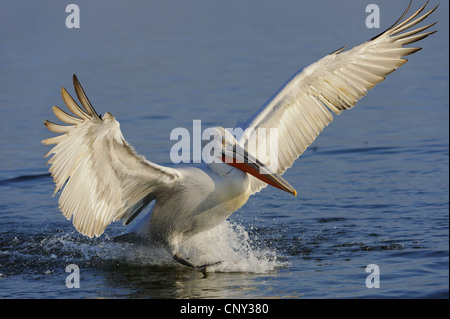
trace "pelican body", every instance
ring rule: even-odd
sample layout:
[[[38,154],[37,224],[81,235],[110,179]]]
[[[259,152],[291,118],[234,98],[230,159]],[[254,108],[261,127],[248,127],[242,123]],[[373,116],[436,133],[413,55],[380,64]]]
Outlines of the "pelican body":
[[[228,131],[220,127],[211,128],[211,141],[214,151],[207,162],[196,166],[179,168],[167,167],[156,164],[137,154],[133,147],[124,140],[118,121],[108,112],[101,116],[94,109],[75,75],[73,79],[75,91],[81,107],[63,87],[60,94],[72,115],[54,106],[53,111],[57,118],[69,125],[61,125],[45,120],[46,128],[61,135],[44,140],[44,144],[57,144],[48,153],[51,174],[56,185],[54,194],[60,193],[59,208],[67,219],[71,219],[76,229],[83,234],[90,237],[101,235],[110,223],[121,219],[127,226],[146,206],[155,201],[152,211],[131,229],[131,233],[140,238],[161,243],[173,256],[175,260],[186,266],[202,271],[218,262],[199,266],[185,259],[179,251],[180,243],[198,233],[214,228],[245,204],[251,195],[270,185],[294,195],[298,193],[281,176],[306,149],[333,119],[333,115],[353,107],[366,92],[407,61],[404,57],[419,50],[406,45],[420,40],[437,31],[423,32],[435,23],[409,30],[430,15],[437,7],[419,16],[427,3],[405,20],[400,22],[409,10],[410,4],[399,20],[383,33],[347,51],[342,48],[335,51],[297,73],[276,95],[242,126],[245,133],[237,139]],[[257,159],[258,151],[269,149],[277,145],[276,168]],[[276,128],[278,133],[276,137],[258,134],[258,130]]]

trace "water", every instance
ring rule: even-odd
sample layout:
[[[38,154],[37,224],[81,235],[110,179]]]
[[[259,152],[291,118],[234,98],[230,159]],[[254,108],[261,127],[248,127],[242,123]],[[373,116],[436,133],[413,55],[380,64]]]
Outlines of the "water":
[[[8,1],[1,1],[0,20],[0,105],[2,124],[0,128],[0,298],[448,298],[448,211],[449,207],[448,152],[448,3],[443,2],[429,22],[439,20],[438,33],[420,43],[424,50],[408,58],[410,62],[370,92],[356,108],[339,116],[284,176],[300,193],[296,198],[270,187],[252,197],[247,204],[216,229],[193,238],[185,247],[187,253],[198,258],[224,260],[207,277],[179,266],[161,248],[114,242],[111,238],[127,231],[119,222],[111,225],[102,237],[92,240],[79,235],[57,209],[57,197],[52,199],[53,185],[42,156],[49,150],[39,142],[52,135],[43,126],[43,119],[55,120],[50,110],[51,104],[62,105],[58,90],[62,85],[71,91],[71,74],[77,73],[96,109],[102,113],[109,111],[120,121],[124,136],[142,154],[156,163],[170,165],[169,151],[174,142],[168,138],[174,127],[192,128],[192,119],[201,119],[205,128],[212,125],[231,127],[253,114],[294,72],[344,44],[355,45],[381,32],[365,28],[365,1],[341,1],[338,6],[331,1],[237,2],[179,2],[175,3],[134,1],[132,5],[116,1],[77,1],[81,11],[81,29],[70,30],[65,27],[65,4],[43,1],[22,5]],[[382,29],[388,27],[403,11],[409,1],[380,4]],[[74,263],[80,268],[80,288],[67,289],[65,267]],[[366,288],[366,267],[374,263],[380,268],[380,288]]]

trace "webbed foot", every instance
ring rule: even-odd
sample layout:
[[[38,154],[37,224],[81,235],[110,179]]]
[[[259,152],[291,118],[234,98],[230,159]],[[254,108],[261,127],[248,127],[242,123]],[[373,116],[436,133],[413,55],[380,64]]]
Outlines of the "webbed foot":
[[[214,266],[218,265],[222,263],[222,261],[219,261],[215,263],[201,265],[199,266],[193,264],[184,258],[181,254],[182,253],[176,253],[173,257],[176,261],[183,265],[193,269],[197,271],[199,271],[203,273],[207,273],[206,272],[207,267]]]

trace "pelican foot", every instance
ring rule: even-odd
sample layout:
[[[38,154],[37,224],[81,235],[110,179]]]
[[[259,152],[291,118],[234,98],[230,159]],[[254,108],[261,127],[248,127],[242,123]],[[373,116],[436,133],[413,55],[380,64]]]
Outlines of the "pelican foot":
[[[219,261],[215,263],[201,265],[199,266],[193,264],[184,258],[181,254],[182,253],[176,253],[173,257],[176,261],[183,265],[193,269],[197,271],[199,271],[203,273],[207,273],[206,272],[207,267],[214,266],[218,265],[222,263],[222,261]]]

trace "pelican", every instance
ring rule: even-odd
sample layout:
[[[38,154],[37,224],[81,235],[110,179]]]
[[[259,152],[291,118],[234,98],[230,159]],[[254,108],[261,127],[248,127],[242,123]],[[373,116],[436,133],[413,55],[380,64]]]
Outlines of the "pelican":
[[[89,237],[100,236],[108,225],[121,219],[125,225],[129,224],[146,206],[155,201],[152,211],[131,229],[130,233],[139,238],[162,244],[176,260],[183,265],[201,271],[222,261],[213,261],[209,264],[199,265],[186,259],[180,251],[181,243],[196,234],[214,228],[245,204],[251,195],[270,185],[297,196],[296,190],[281,176],[307,148],[333,119],[333,113],[337,115],[350,108],[374,86],[407,61],[404,57],[422,49],[404,46],[425,38],[437,31],[423,32],[437,22],[411,29],[429,16],[438,6],[420,16],[428,2],[402,22],[410,7],[411,2],[400,18],[388,29],[374,38],[348,50],[343,47],[333,52],[295,74],[259,111],[242,126],[245,133],[239,139],[221,127],[210,128],[211,142],[215,152],[209,155],[215,160],[191,166],[178,168],[161,166],[150,161],[138,154],[122,135],[119,123],[111,113],[107,112],[102,116],[95,111],[76,76],[72,76],[75,89],[81,108],[64,87],[61,90],[62,99],[72,114],[67,113],[56,106],[52,109],[57,118],[68,125],[60,125],[46,120],[44,124],[50,131],[62,134],[42,141],[47,145],[55,145],[44,157],[52,155],[47,164],[55,185],[54,195],[60,192],[59,209],[79,232]],[[276,145],[276,167],[257,158],[259,151]],[[258,134],[259,129],[277,128],[277,136]]]

